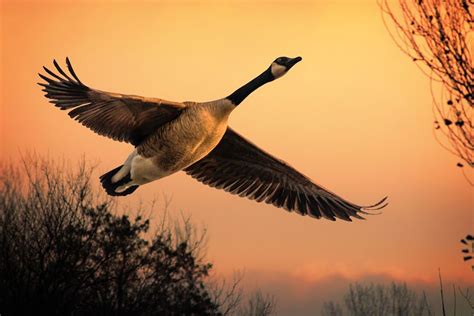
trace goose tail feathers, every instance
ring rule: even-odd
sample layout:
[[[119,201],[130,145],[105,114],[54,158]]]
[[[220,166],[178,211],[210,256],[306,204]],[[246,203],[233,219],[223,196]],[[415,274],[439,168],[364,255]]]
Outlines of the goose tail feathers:
[[[116,182],[112,182],[112,178],[116,173],[120,171],[123,165],[121,165],[100,176],[100,181],[104,189],[108,195],[113,196],[125,196],[130,194],[134,192],[140,185],[132,185],[122,191],[116,191],[120,186],[125,185],[131,181],[130,172],[123,178]]]

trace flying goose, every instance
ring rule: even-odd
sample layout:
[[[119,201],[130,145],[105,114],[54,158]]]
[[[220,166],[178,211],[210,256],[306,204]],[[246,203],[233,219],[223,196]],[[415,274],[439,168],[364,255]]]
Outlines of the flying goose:
[[[108,194],[114,196],[125,196],[135,191],[139,186],[170,175],[181,170],[206,185],[281,208],[317,218],[340,219],[351,221],[351,217],[363,219],[362,215],[386,206],[385,198],[371,206],[355,205],[315,183],[283,161],[265,152],[227,126],[229,115],[248,95],[263,85],[283,76],[303,58],[279,57],[261,74],[225,98],[207,102],[174,102],[161,99],[107,92],[87,87],[79,79],[67,57],[66,62],[69,74],[64,71],[54,59],[53,63],[59,75],[43,66],[49,76],[38,74],[47,83],[40,83],[46,96],[55,106],[68,111],[69,116],[98,134],[120,141],[127,142],[136,147],[124,163],[100,177],[101,184]]]

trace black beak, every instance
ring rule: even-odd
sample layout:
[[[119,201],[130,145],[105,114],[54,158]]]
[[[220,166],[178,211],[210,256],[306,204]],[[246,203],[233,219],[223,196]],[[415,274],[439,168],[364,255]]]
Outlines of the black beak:
[[[298,57],[291,59],[288,61],[287,66],[288,69],[292,68],[293,66],[302,60],[302,57],[298,56]]]

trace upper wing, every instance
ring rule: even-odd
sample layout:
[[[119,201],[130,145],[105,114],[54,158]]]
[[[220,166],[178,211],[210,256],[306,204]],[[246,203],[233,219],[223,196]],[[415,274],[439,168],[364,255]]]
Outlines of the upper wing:
[[[207,156],[185,169],[185,172],[204,184],[238,195],[284,208],[289,211],[294,210],[302,215],[308,215],[318,218],[324,217],[334,221],[336,217],[341,219],[351,221],[351,216],[356,218],[363,219],[360,214],[367,214],[366,210],[376,210],[386,206],[388,204],[383,204],[386,198],[371,206],[360,206],[347,201],[314,183],[308,178],[284,162],[263,151],[245,139],[230,128],[228,128],[220,143]]]
[[[59,74],[54,73],[45,67],[42,68],[52,77],[38,75],[48,83],[39,83],[44,89],[46,97],[50,98],[51,102],[62,110],[69,110],[69,116],[75,119],[98,134],[109,137],[115,140],[128,142],[134,145],[138,145],[150,134],[162,125],[178,117],[185,106],[183,103],[167,101],[159,99],[105,92],[89,88],[80,81],[74,71],[68,58],[65,59],[70,75],[62,70],[55,60],[53,62]]]

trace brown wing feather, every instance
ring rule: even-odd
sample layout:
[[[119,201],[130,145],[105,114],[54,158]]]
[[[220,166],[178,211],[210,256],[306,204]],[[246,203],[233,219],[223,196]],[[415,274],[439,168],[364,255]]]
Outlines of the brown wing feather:
[[[53,104],[63,110],[69,110],[69,116],[99,134],[120,141],[128,142],[136,146],[141,143],[144,139],[162,125],[178,117],[186,106],[182,103],[167,101],[160,99],[113,93],[92,89],[83,84],[76,75],[68,58],[65,59],[71,77],[54,61],[53,63],[59,74],[53,72],[44,66],[44,70],[53,78],[40,74],[38,75],[47,82],[38,84],[44,87],[45,96],[49,98]]]
[[[283,208],[289,211],[295,211],[302,215],[308,215],[318,218],[324,217],[331,220],[340,219],[351,221],[351,217],[362,219],[361,214],[368,214],[366,211],[379,209],[386,206],[385,202],[386,198],[371,206],[360,206],[345,200],[326,189],[314,183],[308,178],[284,162],[263,151],[238,134],[229,127],[218,146],[204,158],[185,169],[185,172],[204,184],[244,197]]]

